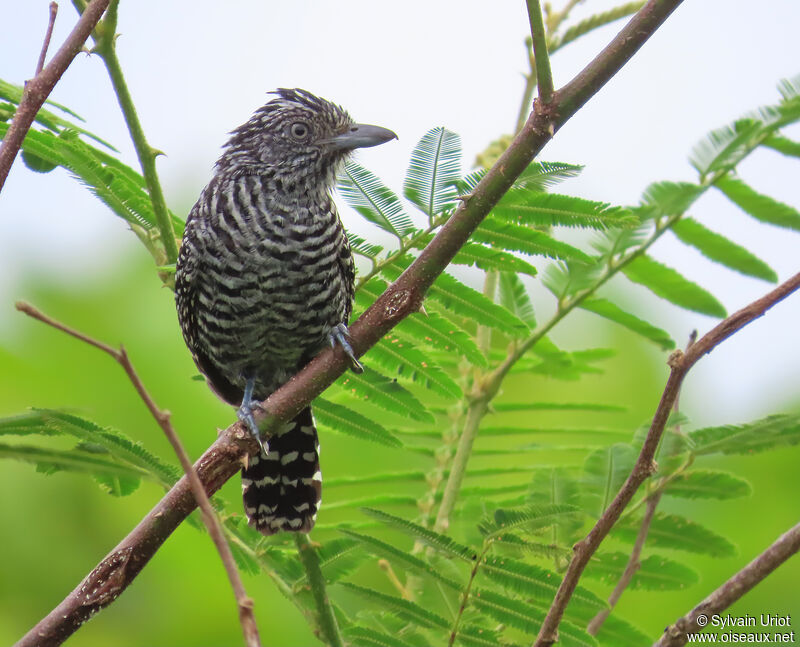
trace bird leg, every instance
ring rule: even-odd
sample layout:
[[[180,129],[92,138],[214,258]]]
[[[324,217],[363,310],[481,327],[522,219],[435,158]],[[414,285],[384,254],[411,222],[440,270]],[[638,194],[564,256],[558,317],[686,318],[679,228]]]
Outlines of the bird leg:
[[[244,423],[252,435],[258,442],[262,450],[266,455],[268,448],[262,440],[260,432],[254,417],[254,410],[263,408],[257,400],[253,400],[253,394],[255,383],[255,377],[251,377],[247,379],[241,405],[237,411],[237,416],[240,421]]]
[[[344,351],[350,361],[352,371],[356,373],[363,373],[364,367],[358,360],[355,355],[349,340],[350,335],[347,326],[343,323],[339,323],[331,329],[328,336],[331,347],[334,348],[338,344]]]

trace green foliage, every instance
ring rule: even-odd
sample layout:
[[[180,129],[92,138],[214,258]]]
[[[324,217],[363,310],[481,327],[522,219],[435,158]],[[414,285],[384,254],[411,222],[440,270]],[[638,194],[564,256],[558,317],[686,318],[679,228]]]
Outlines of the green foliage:
[[[325,480],[333,492],[321,510],[334,512],[315,532],[316,553],[343,635],[354,645],[383,646],[444,644],[453,631],[455,643],[470,646],[529,644],[539,628],[578,541],[607,508],[632,469],[645,432],[604,425],[599,419],[626,412],[625,403],[581,401],[578,389],[569,403],[538,399],[551,380],[577,380],[604,372],[600,362],[613,354],[589,334],[586,348],[564,349],[552,329],[577,307],[627,328],[666,351],[676,347],[671,334],[599,292],[618,273],[679,308],[723,318],[726,308],[691,276],[658,261],[650,250],[667,230],[712,262],[742,274],[775,283],[776,272],[748,249],[686,215],[690,208],[704,216],[700,199],[711,186],[758,221],[800,232],[800,212],[752,188],[737,176],[738,165],[761,146],[798,158],[800,146],[780,131],[800,119],[797,79],[781,84],[781,100],[706,136],[689,157],[698,174],[696,182],[657,181],[646,187],[638,204],[626,206],[548,192],[555,184],[579,174],[580,165],[534,161],[453,259],[460,268],[437,277],[427,296],[425,311],[408,317],[366,354],[364,374],[347,373],[314,405],[320,428],[381,445],[394,462]],[[387,245],[349,234],[350,248],[370,266],[358,279],[355,310],[361,313],[408,267],[485,175],[483,168],[462,174],[460,136],[440,126],[426,133],[413,150],[401,196],[365,167],[349,161],[339,180],[339,195],[367,222],[392,235]],[[175,468],[120,432],[62,411],[35,410],[0,420],[0,457],[34,464],[39,472],[71,471],[91,475],[104,491],[118,497],[132,493],[144,478],[168,488],[180,475]],[[752,486],[737,474],[706,468],[698,463],[713,454],[749,455],[799,443],[800,418],[785,413],[749,423],[681,432],[682,417],[673,419],[658,449],[657,470],[611,533],[618,546],[632,545],[642,526],[641,508],[658,493],[672,498],[724,500],[750,495]],[[142,176],[120,162],[109,145],[77,124],[76,115],[56,105],[66,118],[43,109],[22,148],[27,166],[42,173],[61,165],[129,223],[168,276],[152,208]],[[699,581],[695,570],[650,548],[723,558],[736,554],[733,541],[690,517],[658,511],[652,519],[643,556],[630,585],[642,604],[651,604],[658,592],[690,588]],[[653,640],[613,612],[594,638],[584,630],[624,571],[630,552],[604,550],[593,559],[559,627],[560,645],[645,645]],[[306,617],[315,618],[308,574],[297,554],[281,537],[265,539],[244,525],[237,509],[217,500],[239,567],[253,574],[265,571]],[[594,29],[636,11],[642,2],[631,2],[577,23],[549,39],[553,50]],[[481,398],[490,402],[466,461],[459,466],[456,449]],[[0,83],[0,136],[22,90]],[[435,521],[444,499],[443,491],[460,469],[464,481],[444,522]],[[538,415],[590,414],[585,425],[542,425]],[[525,382],[526,390],[495,403],[506,374]],[[543,304],[543,291],[529,291],[539,269],[554,304]],[[595,237],[589,246],[580,236],[564,240],[564,228],[579,228]],[[483,292],[467,284],[462,268],[485,279]],[[428,217],[426,225],[418,226],[404,199]],[[537,442],[514,447],[520,436],[535,435]],[[172,215],[176,236],[184,223]],[[366,519],[353,509],[367,504]],[[516,414],[512,422],[490,418]],[[524,483],[505,479],[523,473]]]

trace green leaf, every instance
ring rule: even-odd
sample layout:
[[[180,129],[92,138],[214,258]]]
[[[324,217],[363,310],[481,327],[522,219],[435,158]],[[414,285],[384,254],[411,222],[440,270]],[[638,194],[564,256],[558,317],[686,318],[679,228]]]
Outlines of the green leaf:
[[[363,256],[370,259],[375,259],[383,249],[381,246],[369,243],[363,238],[347,231],[348,242],[353,253]]]
[[[487,539],[493,538],[513,530],[519,527],[523,527],[529,532],[535,532],[562,522],[568,518],[580,517],[582,514],[579,508],[573,505],[561,504],[547,504],[545,505],[528,505],[517,508],[498,508],[491,517],[484,517],[479,524],[478,529],[483,536]]]
[[[655,343],[664,350],[670,350],[675,348],[675,343],[667,332],[625,311],[611,301],[601,298],[588,298],[579,303],[579,307],[619,324]]]
[[[376,509],[365,508],[362,511],[369,516],[387,525],[403,532],[418,540],[422,541],[434,549],[454,557],[470,562],[474,561],[477,557],[475,551],[457,542],[449,537],[414,523]]]
[[[597,517],[601,516],[630,474],[637,457],[636,452],[629,444],[618,443],[611,446],[595,451],[588,455],[584,463],[582,480],[584,509]]]
[[[141,483],[141,478],[137,476],[110,475],[108,474],[95,474],[94,479],[102,489],[110,495],[119,497],[128,495],[137,490]]]
[[[340,499],[326,504],[326,510],[341,508],[346,508],[370,506],[382,507],[391,506],[405,506],[416,507],[418,502],[418,498],[409,494],[378,494],[375,495],[349,499]]]
[[[536,328],[536,321],[534,309],[526,288],[519,277],[515,274],[507,272],[501,272],[499,275],[498,290],[499,303],[509,311],[515,315],[527,325],[531,329]]]
[[[730,473],[721,471],[694,469],[674,476],[664,494],[681,498],[727,499],[748,496],[753,492],[749,482]]]
[[[678,590],[694,585],[699,581],[699,576],[694,570],[680,563],[666,557],[655,555],[650,555],[640,563],[628,586],[632,589],[639,589],[655,591]],[[629,555],[622,552],[597,552],[592,558],[584,573],[586,577],[599,580],[610,586],[614,586],[621,578],[628,562]]]
[[[597,262],[590,265],[571,263],[557,262],[549,265],[544,272],[542,283],[556,298],[560,300],[584,290],[595,290],[598,279],[605,268],[603,263]]]
[[[400,638],[371,628],[360,626],[352,626],[343,628],[343,632],[349,643],[358,647],[409,647],[407,642]]]
[[[368,361],[374,361],[391,374],[421,383],[436,394],[448,399],[457,399],[462,397],[462,392],[459,386],[430,358],[423,352],[416,348],[408,341],[394,331],[391,331],[374,346],[370,350],[367,355]]]
[[[638,225],[638,220],[629,210],[604,203],[566,195],[555,194],[521,188],[508,191],[492,211],[494,217],[509,223],[540,227],[558,226],[590,228],[604,230],[610,227],[626,227]]]
[[[400,238],[415,230],[413,223],[405,212],[398,196],[370,171],[354,161],[348,160],[338,179],[337,189],[347,203],[366,219],[386,231]]]
[[[458,630],[458,634],[456,638],[456,642],[467,647],[515,647],[514,645],[503,640],[501,640],[500,635],[496,632],[481,626],[461,624]]]
[[[643,206],[656,208],[658,215],[679,215],[685,213],[704,191],[705,187],[691,183],[681,182],[661,181],[649,185],[645,190],[642,197]]]
[[[485,557],[481,564],[479,572],[506,589],[525,598],[532,598],[549,606],[561,583],[562,577],[548,570],[538,566],[502,557],[491,557]],[[578,586],[574,592],[570,604],[597,610],[607,607],[606,603],[593,593],[584,587]]]
[[[340,388],[364,400],[393,413],[421,421],[432,422],[433,418],[418,399],[396,381],[386,377],[366,365],[362,374],[349,372],[340,377],[336,383]]]
[[[340,581],[344,577],[355,571],[367,557],[358,542],[350,538],[334,538],[323,543],[318,551],[320,568],[327,584]],[[295,589],[308,580],[305,576],[295,583]]]
[[[699,429],[689,433],[689,438],[694,444],[693,452],[697,455],[706,455],[715,453],[732,454],[748,454],[789,445],[794,445],[800,442],[800,415],[794,414],[773,415],[757,421],[740,425],[729,425]]]
[[[715,130],[711,132],[693,148],[689,159],[694,168],[704,177],[711,173],[733,168],[758,144],[763,133],[764,123],[758,119],[741,119],[730,125]]]
[[[85,447],[90,447],[95,453],[106,452],[118,460],[149,475],[166,487],[173,485],[182,475],[181,471],[171,465],[167,464],[146,449],[141,443],[133,441],[116,429],[100,426],[84,418],[56,410],[34,409],[30,415],[38,417],[41,425],[45,426],[50,434],[66,434],[81,440]],[[20,424],[18,420],[12,424]]]
[[[456,185],[461,178],[461,141],[458,135],[442,127],[436,127],[425,134],[413,150],[404,185],[404,195],[431,218],[442,213],[453,206],[457,194]]]
[[[673,224],[672,230],[681,241],[698,249],[704,256],[737,272],[772,282],[777,282],[778,278],[776,273],[763,261],[744,248],[721,235],[708,229],[700,223],[690,218],[686,217]]]
[[[520,175],[515,182],[514,186],[534,191],[544,191],[553,186],[567,179],[577,177],[585,166],[556,162],[532,161]]]
[[[697,523],[678,515],[657,512],[651,524],[647,540],[649,546],[666,548],[707,555],[719,558],[736,556],[736,547],[724,537],[709,529]],[[617,524],[612,532],[616,537],[630,543],[635,542],[639,529],[640,521],[636,519],[622,519]]]
[[[622,269],[628,279],[644,286],[658,296],[682,308],[715,317],[722,318],[726,317],[726,311],[716,298],[704,289],[688,280],[675,270],[666,266],[646,255],[640,255]]]
[[[800,157],[800,143],[785,137],[777,132],[768,137],[763,143],[763,145],[779,152],[784,155],[794,157]]]
[[[443,307],[440,311],[442,315],[463,317],[516,336],[526,335],[529,331],[528,326],[516,316],[501,306],[496,304],[479,292],[461,282],[446,272],[442,272],[429,289],[428,296]],[[394,281],[411,261],[407,256],[386,267],[384,272]]]
[[[748,214],[759,221],[800,232],[800,213],[794,208],[778,201],[766,195],[757,192],[741,180],[727,175],[718,179],[714,185],[733,202]]]
[[[401,447],[402,443],[398,438],[373,419],[365,416],[347,407],[318,397],[314,402],[314,408],[315,416],[322,425],[343,433],[362,439],[368,440],[392,447]]]
[[[646,3],[642,0],[636,0],[593,15],[582,20],[569,28],[560,36],[552,37],[548,45],[548,51],[551,53],[582,36],[600,27],[637,12]]]
[[[645,634],[639,629],[622,619],[616,614],[612,614],[606,618],[595,637],[601,645],[607,645],[610,647],[616,647],[622,645],[629,647],[646,647],[652,643],[652,636]]]
[[[473,591],[469,601],[474,607],[501,622],[533,635],[537,633],[545,617],[545,613],[525,602],[507,597],[493,591],[477,589]],[[584,631],[570,622],[563,620],[559,625],[559,644],[563,647],[583,647],[597,645],[596,641]]]
[[[561,241],[555,239],[539,231],[524,226],[510,223],[491,215],[484,219],[473,234],[472,239],[501,249],[528,254],[575,261],[588,264],[593,262],[591,258],[579,249]]]
[[[558,505],[563,504],[578,507],[581,503],[578,483],[563,466],[535,470],[528,494],[529,501],[534,505]],[[553,525],[552,538],[554,544],[568,543],[576,531],[582,527],[582,519],[575,517],[565,517]]]
[[[374,537],[344,529],[339,531],[357,541],[362,548],[376,556],[389,559],[393,565],[401,564],[403,568],[411,570],[417,574],[427,576],[457,591],[462,591],[462,584],[448,578],[431,565],[412,554],[407,550],[402,550]]]
[[[378,591],[346,582],[340,582],[339,585],[365,598],[372,604],[377,604],[392,610],[395,614],[411,622],[424,627],[446,629],[450,629],[450,623],[440,616],[414,603],[404,599],[384,594]]]
[[[457,252],[451,263],[457,265],[474,266],[485,271],[495,270],[526,274],[530,276],[536,276],[538,270],[526,261],[510,253],[480,244],[468,241]],[[413,246],[421,250],[432,239],[432,235],[421,237]]]
[[[487,361],[469,334],[436,312],[429,312],[425,315],[421,314],[407,317],[400,322],[397,327],[398,331],[427,346],[439,350],[443,350],[456,354],[465,356],[472,364],[482,367],[487,366]],[[387,286],[385,281],[375,277],[361,287],[364,295],[373,301],[384,292]],[[359,292],[355,299],[359,301]]]
[[[128,479],[128,485],[146,475],[144,471],[128,465],[102,454],[84,449],[75,448],[66,450],[44,448],[32,446],[0,444],[0,458],[12,459],[34,464],[39,472],[50,474],[59,471],[84,472],[97,476]],[[101,485],[109,492],[109,487],[104,480],[100,480]]]

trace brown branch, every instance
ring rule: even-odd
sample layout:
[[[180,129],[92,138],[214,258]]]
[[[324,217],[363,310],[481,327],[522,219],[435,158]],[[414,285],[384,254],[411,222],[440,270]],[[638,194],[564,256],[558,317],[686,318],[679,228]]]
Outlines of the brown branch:
[[[590,559],[616,522],[641,485],[655,470],[653,459],[670,412],[679,393],[683,380],[688,372],[699,359],[740,329],[761,316],[770,308],[800,287],[800,272],[766,295],[728,317],[688,348],[686,352],[676,351],[669,358],[670,374],[639,456],[629,476],[609,506],[585,538],[573,547],[573,556],[547,615],[533,644],[534,647],[548,647],[558,640],[558,626],[581,576]]]
[[[35,76],[37,76],[41,73],[45,63],[47,53],[51,39],[54,26],[58,10],[58,4],[55,2],[51,2],[49,6],[49,17],[48,24],[39,58],[37,64],[35,72]]]
[[[22,98],[7,132],[0,146],[0,192],[27,133],[30,129],[40,108],[84,44],[109,4],[109,0],[92,0],[61,47],[49,63],[32,79],[25,84]]]
[[[753,588],[777,568],[800,550],[800,524],[797,524],[781,536],[766,550],[723,584],[688,613],[666,629],[664,634],[654,647],[679,647],[686,644],[688,639],[687,633],[701,632],[713,616],[719,614]]]
[[[579,76],[555,94],[552,102],[545,109],[536,104],[533,112],[510,146],[459,206],[447,222],[411,265],[351,327],[352,346],[360,356],[406,316],[418,311],[428,288],[449,263],[484,218],[560,127],[630,59],[683,0],[651,0]],[[18,646],[57,645],[73,633],[91,615],[114,600],[129,584],[166,538],[191,511],[194,500],[184,477],[166,496],[137,528],[52,612],[21,640]],[[270,431],[282,420],[289,420],[325,390],[350,365],[341,350],[327,349],[263,403],[264,411],[256,416],[262,431]],[[212,492],[237,471],[246,454],[255,455],[260,449],[239,424],[235,423],[225,431],[197,463],[198,474],[208,493]],[[109,569],[114,574],[113,595],[84,602],[85,591],[107,590]],[[118,555],[125,556],[124,568],[114,567]]]
[[[104,343],[94,339],[46,315],[28,303],[16,302],[16,309],[38,320],[103,351],[109,355],[122,366],[147,408],[164,432],[177,455],[187,477],[192,493],[200,508],[204,522],[220,556],[234,592],[239,611],[239,617],[247,647],[260,647],[260,641],[253,611],[253,602],[247,595],[238,572],[231,550],[224,536],[219,520],[212,507],[203,485],[194,468],[188,455],[170,421],[170,413],[159,409],[136,372],[124,348],[116,349]]]
[[[612,612],[624,592],[641,566],[640,557],[646,541],[655,512],[663,494],[667,479],[662,478],[659,483],[659,487],[646,498],[646,507],[632,551],[625,568],[619,580],[609,597],[608,606],[597,613],[587,626],[587,632],[591,635],[596,635],[604,622]],[[687,350],[697,341],[697,331],[693,330],[690,334],[686,348]],[[676,396],[673,406],[675,413],[679,412],[680,391]],[[680,429],[677,425],[674,432],[680,433]]]

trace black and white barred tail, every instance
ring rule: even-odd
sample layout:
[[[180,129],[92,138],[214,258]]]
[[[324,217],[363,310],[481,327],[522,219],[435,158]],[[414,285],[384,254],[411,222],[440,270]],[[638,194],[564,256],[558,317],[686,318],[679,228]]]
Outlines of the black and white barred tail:
[[[268,453],[250,458],[249,466],[242,470],[242,484],[244,505],[249,524],[266,536],[280,531],[309,532],[314,526],[321,499],[321,475],[319,461],[319,446],[315,422],[309,406],[268,440]]]

